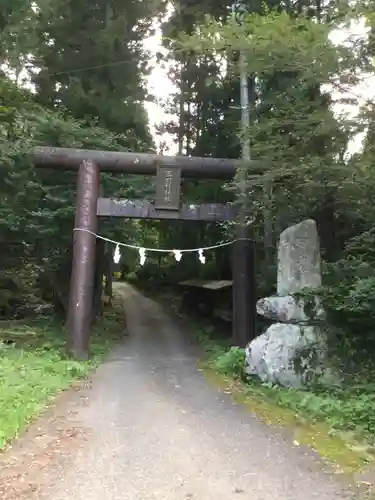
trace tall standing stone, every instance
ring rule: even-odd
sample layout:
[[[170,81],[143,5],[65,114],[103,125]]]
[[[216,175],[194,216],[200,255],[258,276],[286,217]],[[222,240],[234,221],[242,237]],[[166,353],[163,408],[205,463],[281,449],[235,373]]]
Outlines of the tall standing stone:
[[[290,227],[281,233],[279,243],[278,251],[277,296],[286,296],[300,291],[304,288],[315,289],[321,286],[320,246],[317,228],[315,221],[310,218],[298,224]]]

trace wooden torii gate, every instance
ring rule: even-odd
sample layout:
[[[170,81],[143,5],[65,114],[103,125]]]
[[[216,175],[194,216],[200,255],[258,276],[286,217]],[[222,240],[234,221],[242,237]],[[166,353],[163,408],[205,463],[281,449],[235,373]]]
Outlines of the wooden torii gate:
[[[172,157],[146,154],[44,147],[40,147],[33,151],[33,160],[36,167],[63,170],[78,170],[76,204],[75,227],[84,231],[74,231],[73,259],[70,285],[68,318],[67,322],[68,332],[67,344],[69,352],[76,359],[88,359],[89,349],[95,266],[96,233],[98,216],[107,216],[135,218],[195,220],[208,222],[230,220],[234,218],[233,208],[228,205],[214,204],[192,204],[180,205],[180,178],[223,179],[227,180],[233,178],[238,168],[243,168],[243,162],[239,160],[176,156]],[[255,336],[256,307],[255,286],[254,246],[252,241],[244,239],[236,241],[233,245],[232,264],[233,290],[233,317],[232,326],[234,343],[242,347]],[[99,197],[100,171],[128,174],[156,175],[156,198],[155,203],[138,200],[114,200]],[[252,161],[252,172],[256,172],[258,164],[261,173],[260,162]]]

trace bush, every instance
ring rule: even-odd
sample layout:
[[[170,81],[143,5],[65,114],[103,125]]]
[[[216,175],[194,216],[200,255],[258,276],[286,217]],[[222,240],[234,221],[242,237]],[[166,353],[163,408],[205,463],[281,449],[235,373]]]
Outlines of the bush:
[[[214,369],[218,372],[224,375],[233,377],[234,379],[241,380],[245,380],[246,376],[244,368],[245,368],[245,350],[241,348],[237,347],[231,347],[230,349],[220,355],[214,360],[212,364]]]
[[[320,290],[313,292],[321,298],[323,306],[327,313],[329,331],[331,326],[335,332],[334,342],[340,346],[341,356],[347,357],[365,353],[370,354],[375,347],[375,232],[369,231],[349,241],[346,247],[343,258],[333,263],[323,263],[323,285]]]

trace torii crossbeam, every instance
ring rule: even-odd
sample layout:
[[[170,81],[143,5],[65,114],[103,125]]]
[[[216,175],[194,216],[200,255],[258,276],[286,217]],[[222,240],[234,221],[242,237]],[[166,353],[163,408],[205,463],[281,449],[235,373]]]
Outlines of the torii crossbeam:
[[[75,227],[87,231],[74,231],[73,261],[69,297],[68,326],[68,349],[75,359],[88,359],[89,349],[95,266],[95,257],[97,222],[98,216],[105,216],[191,220],[220,221],[233,219],[233,207],[214,204],[196,206],[193,210],[188,205],[180,206],[180,178],[221,179],[229,180],[234,177],[238,169],[244,166],[242,160],[175,156],[162,156],[154,154],[87,150],[47,147],[37,147],[31,155],[36,168],[70,170],[78,170]],[[256,300],[255,291],[254,247],[252,241],[240,240],[233,244],[232,272],[233,280],[233,340],[236,345],[243,346],[255,336]],[[130,205],[128,201],[99,199],[100,171],[129,174],[156,175],[157,185],[155,204],[146,203],[141,200],[133,200]],[[263,162],[253,160],[249,164],[249,168],[252,173],[264,173]]]

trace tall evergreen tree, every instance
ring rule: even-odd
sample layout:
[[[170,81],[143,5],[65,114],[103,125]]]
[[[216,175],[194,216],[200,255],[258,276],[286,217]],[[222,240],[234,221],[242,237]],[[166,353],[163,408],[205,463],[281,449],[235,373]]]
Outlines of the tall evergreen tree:
[[[232,2],[205,2],[194,7],[191,1],[181,0],[165,29],[166,43],[172,50],[171,58],[175,58],[181,69],[177,79],[178,87],[185,81],[185,106],[182,113],[178,94],[173,103],[175,115],[180,115],[179,123],[170,124],[170,130],[179,132],[179,140],[189,147],[188,152],[192,154],[232,157],[240,157],[240,139],[239,134],[240,114],[238,66],[238,48],[233,47],[220,61],[216,53],[208,51],[203,55],[191,49],[181,53],[173,42],[183,30],[187,35],[192,32],[194,24],[203,25],[202,20],[207,13],[221,25],[231,18]],[[332,165],[342,154],[342,125],[332,116],[330,95],[322,90],[322,80],[311,78],[301,86],[301,72],[298,68],[291,71],[285,64],[272,71],[263,71],[261,76],[254,73],[249,75],[252,137],[253,153],[266,159],[275,154],[274,146],[268,143],[270,134],[274,138],[273,126],[280,127],[281,114],[287,114],[285,96],[290,95],[290,107],[296,98],[293,93],[298,91],[298,103],[304,103],[297,122],[285,124],[285,117],[280,132],[293,149],[293,141],[299,141],[293,130],[302,128],[308,117],[314,116],[314,124],[315,132],[314,137],[309,136],[309,142],[304,151],[318,160],[318,164]],[[270,9],[280,13],[285,12],[291,19],[301,16],[325,27],[328,31],[342,14],[335,3],[306,0],[295,2],[282,2],[271,0],[265,3],[250,1],[240,2],[242,12],[253,13],[266,17]],[[335,234],[333,230],[336,190],[325,175],[320,180],[320,203],[311,208],[310,215],[317,217],[323,237],[323,250],[334,251]],[[221,77],[225,65],[236,69]],[[285,214],[277,231],[291,218]],[[302,152],[295,151],[297,162],[302,156]],[[267,198],[262,191],[261,206]],[[264,207],[267,218],[270,212]],[[270,198],[266,205],[273,205]],[[279,144],[281,155],[283,145]]]
[[[99,125],[115,133],[133,133],[136,143],[140,137],[146,142],[150,141],[145,110],[142,103],[146,97],[145,79],[148,72],[147,54],[143,51],[142,40],[149,33],[154,12],[147,0],[126,2],[118,0],[48,0],[40,4],[37,29],[38,39],[36,62],[42,69],[34,78],[39,102],[50,107],[65,107],[77,118],[85,120],[89,123],[95,118]],[[129,147],[136,146],[130,143]]]

